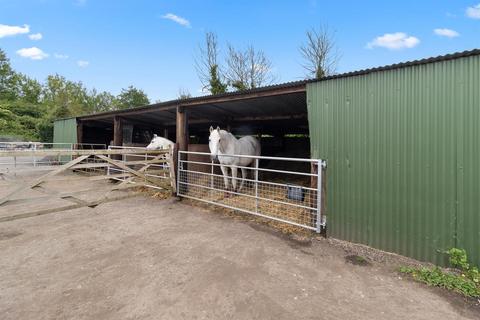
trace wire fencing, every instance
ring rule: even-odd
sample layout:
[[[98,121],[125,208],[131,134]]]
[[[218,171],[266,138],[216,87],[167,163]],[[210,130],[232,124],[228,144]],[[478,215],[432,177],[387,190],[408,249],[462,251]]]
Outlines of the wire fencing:
[[[320,232],[321,228],[325,225],[325,218],[321,211],[322,170],[317,170],[325,165],[322,160],[308,159],[235,155],[223,156],[224,161],[227,157],[237,164],[226,166],[212,160],[209,153],[179,151],[177,174],[177,195],[232,209]],[[248,163],[248,165],[238,165],[239,163]]]

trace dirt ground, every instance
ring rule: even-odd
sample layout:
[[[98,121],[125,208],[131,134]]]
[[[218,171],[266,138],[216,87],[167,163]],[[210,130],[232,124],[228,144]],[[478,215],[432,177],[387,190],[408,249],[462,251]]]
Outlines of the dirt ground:
[[[390,319],[480,319],[480,309],[457,296],[404,279],[394,271],[398,265],[392,258],[381,262],[370,260],[363,263],[352,257],[352,250],[329,240],[292,238],[261,224],[237,220],[172,199],[162,200],[139,196],[134,198],[103,204],[95,208],[84,208],[7,222],[0,223],[0,319],[9,319]]]

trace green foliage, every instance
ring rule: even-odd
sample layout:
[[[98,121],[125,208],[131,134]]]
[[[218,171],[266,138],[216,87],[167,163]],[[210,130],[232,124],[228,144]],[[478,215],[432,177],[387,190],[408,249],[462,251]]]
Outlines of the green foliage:
[[[53,141],[53,130],[54,126],[52,121],[48,119],[42,119],[37,125],[36,131],[38,132],[38,136],[40,141]]]
[[[243,91],[248,89],[249,88],[244,82],[240,81],[235,81],[230,83],[230,85],[237,91]]]
[[[0,49],[0,100],[4,100],[6,99],[11,100],[16,99],[18,92],[18,87],[17,83],[18,79],[10,64],[10,62],[6,55],[4,51]]]
[[[94,88],[88,98],[88,103],[89,107],[88,109],[92,110],[92,113],[104,112],[111,111],[116,109],[117,102],[117,98],[110,93],[105,91],[98,93]]]
[[[181,88],[179,91],[178,95],[178,99],[183,100],[188,99],[192,97],[190,93],[186,90]]]
[[[452,271],[444,271],[438,267],[430,268],[424,268],[401,267],[399,272],[411,274],[414,279],[432,286],[444,287],[445,288],[462,294],[469,297],[480,297],[480,276],[478,268],[469,265],[466,250],[456,248],[452,248],[445,252],[449,257],[450,265],[455,269]]]
[[[147,96],[143,91],[132,86],[130,86],[126,89],[122,89],[121,93],[117,96],[117,103],[118,109],[125,109],[138,107],[150,104],[150,102]]]
[[[50,143],[53,139],[53,123],[54,119],[78,116],[86,114],[136,107],[149,104],[149,99],[143,91],[132,86],[122,90],[117,97],[107,92],[98,92],[94,89],[89,91],[81,82],[71,81],[57,74],[48,76],[43,84],[23,74],[17,72],[12,68],[9,60],[4,51],[0,50],[0,135],[4,137],[14,136],[26,140],[38,140]]]
[[[227,89],[227,84],[222,82],[219,75],[218,69],[218,65],[213,65],[210,69],[210,78],[209,82],[210,86],[210,90],[211,94],[219,94],[226,93]]]

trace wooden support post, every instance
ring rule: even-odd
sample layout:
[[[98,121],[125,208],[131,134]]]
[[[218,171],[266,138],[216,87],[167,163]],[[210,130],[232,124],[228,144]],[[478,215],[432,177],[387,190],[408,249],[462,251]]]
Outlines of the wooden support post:
[[[122,146],[123,144],[123,122],[121,117],[115,116],[114,119],[113,141],[113,145],[116,146]]]
[[[121,117],[115,116],[114,119],[113,142],[113,146],[122,146],[123,144],[123,121]],[[113,155],[112,158],[117,160],[121,160],[123,156],[117,155]]]
[[[175,170],[178,170],[177,165],[178,167],[178,159],[184,160],[188,160],[182,157],[181,157],[178,151],[188,151],[189,136],[188,127],[188,116],[186,111],[183,107],[179,106],[177,107],[176,128],[176,147],[175,149],[178,157],[176,157]],[[183,163],[182,170],[187,170],[186,163]],[[177,175],[175,179],[180,179]]]
[[[82,121],[78,120],[77,121],[77,149],[81,149],[82,148],[81,144],[83,143],[83,125]]]
[[[181,151],[188,151],[189,136],[188,127],[188,116],[187,112],[182,106],[178,106],[177,108],[176,121],[176,142],[178,143],[180,152]]]
[[[163,130],[163,137],[167,139],[169,139],[169,131],[167,127],[166,126]]]

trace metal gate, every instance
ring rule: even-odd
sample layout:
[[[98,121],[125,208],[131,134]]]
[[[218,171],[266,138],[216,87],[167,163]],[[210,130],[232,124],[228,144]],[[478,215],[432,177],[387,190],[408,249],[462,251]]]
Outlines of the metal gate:
[[[235,155],[228,155],[234,158],[252,159],[250,166],[228,166],[228,175],[223,176],[221,166],[218,162],[212,161],[210,153],[179,151],[177,174],[177,194],[182,197],[193,199],[208,203],[282,222],[320,232],[326,221],[321,209],[322,205],[322,169],[326,166],[323,160],[312,159]],[[238,171],[238,175],[232,174],[232,168]],[[242,177],[242,170],[246,176]]]

